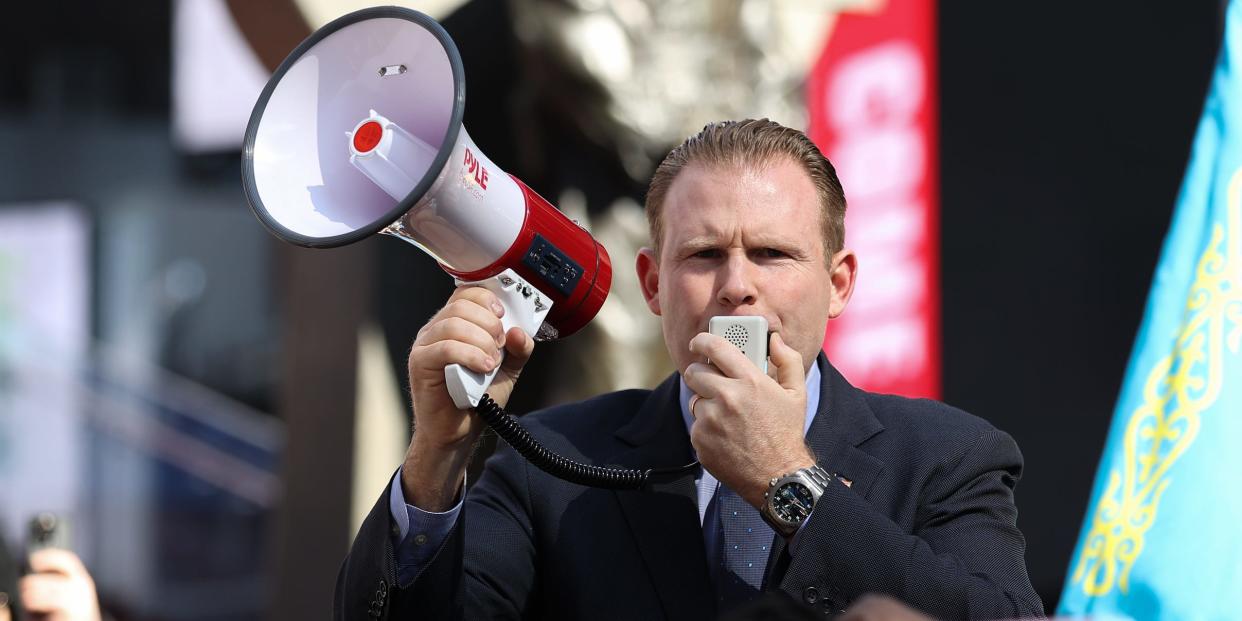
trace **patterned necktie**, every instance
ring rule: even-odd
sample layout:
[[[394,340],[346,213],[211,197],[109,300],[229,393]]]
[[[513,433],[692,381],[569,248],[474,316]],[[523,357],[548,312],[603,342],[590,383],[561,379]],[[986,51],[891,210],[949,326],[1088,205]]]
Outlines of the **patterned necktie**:
[[[759,595],[771,545],[774,539],[774,532],[762,518],[758,511],[725,485],[720,484],[713,502],[719,521],[719,553],[717,557],[717,566],[714,571],[720,610],[728,610]]]

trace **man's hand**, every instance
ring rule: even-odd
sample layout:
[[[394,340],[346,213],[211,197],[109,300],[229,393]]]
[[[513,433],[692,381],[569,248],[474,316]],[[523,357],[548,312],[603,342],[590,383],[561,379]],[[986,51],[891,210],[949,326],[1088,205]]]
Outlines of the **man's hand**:
[[[445,385],[444,367],[456,363],[476,372],[487,373],[499,365],[500,369],[487,391],[490,397],[503,407],[507,403],[520,372],[533,351],[534,341],[519,327],[504,333],[500,317],[505,311],[492,291],[479,287],[462,287],[455,291],[447,304],[419,331],[408,360],[408,370],[414,410],[415,428],[403,470],[402,483],[407,502],[429,511],[442,511],[450,508],[460,486],[473,446],[482,430],[483,423],[472,411],[456,408]]]
[[[44,619],[48,621],[99,621],[101,617],[93,580],[78,557],[68,550],[49,548],[33,552],[30,556],[29,563],[32,573],[20,579],[18,585],[19,596],[25,611],[35,619]]]
[[[722,337],[701,332],[690,341],[690,350],[712,362],[690,364],[682,376],[695,395],[691,399],[691,413],[695,420],[690,431],[691,442],[703,467],[754,507],[760,507],[770,478],[813,465],[815,461],[804,441],[806,399],[804,366],[800,354],[786,345],[777,333],[770,340],[770,363],[775,379],[764,374],[738,349]]]

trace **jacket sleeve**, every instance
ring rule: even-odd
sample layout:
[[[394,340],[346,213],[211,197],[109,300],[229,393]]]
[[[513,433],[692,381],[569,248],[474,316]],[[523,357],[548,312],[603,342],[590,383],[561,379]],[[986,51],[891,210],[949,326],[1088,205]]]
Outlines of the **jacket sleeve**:
[[[397,529],[390,507],[391,486],[384,493],[362,525],[340,571],[335,594],[334,619],[343,620],[393,619],[397,620],[520,617],[533,587],[535,568],[526,464],[506,445],[490,458],[479,481],[468,492],[455,524],[429,562],[408,583],[397,582],[397,562],[392,543]]]
[[[957,462],[934,472],[922,490],[913,532],[908,533],[843,484],[834,483],[823,494],[800,537],[798,549],[781,580],[781,589],[798,600],[825,599],[840,609],[867,592],[887,593],[940,619],[992,619],[1043,616],[1042,605],[1029,580],[1024,562],[1025,541],[1016,524],[1017,512],[1012,493],[1022,470],[1022,456],[1009,435],[991,428],[979,435]]]

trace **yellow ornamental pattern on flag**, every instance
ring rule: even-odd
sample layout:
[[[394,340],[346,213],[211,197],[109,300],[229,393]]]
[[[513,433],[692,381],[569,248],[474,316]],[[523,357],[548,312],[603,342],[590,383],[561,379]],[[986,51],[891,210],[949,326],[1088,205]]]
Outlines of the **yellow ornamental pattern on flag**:
[[[1089,596],[1104,596],[1116,588],[1128,594],[1130,571],[1143,550],[1146,534],[1156,521],[1160,498],[1173,481],[1168,475],[1173,464],[1186,452],[1200,431],[1200,416],[1216,402],[1225,379],[1222,368],[1225,347],[1236,355],[1242,342],[1242,167],[1233,173],[1228,187],[1226,225],[1214,224],[1210,243],[1200,258],[1187,302],[1183,322],[1171,353],[1158,361],[1146,377],[1142,402],[1131,415],[1125,428],[1123,463],[1110,472],[1107,488],[1096,506],[1079,562],[1072,579]]]

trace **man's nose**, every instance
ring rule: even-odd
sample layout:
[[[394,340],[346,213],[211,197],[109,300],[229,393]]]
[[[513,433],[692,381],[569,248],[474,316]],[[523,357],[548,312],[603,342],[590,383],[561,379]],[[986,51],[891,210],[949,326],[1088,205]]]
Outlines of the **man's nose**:
[[[741,306],[755,304],[757,297],[757,292],[751,263],[745,255],[734,254],[729,256],[725,262],[719,275],[719,287],[717,297],[718,302],[725,306]]]

